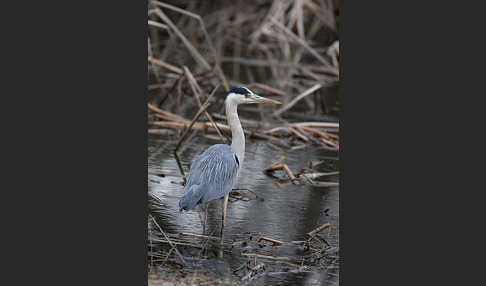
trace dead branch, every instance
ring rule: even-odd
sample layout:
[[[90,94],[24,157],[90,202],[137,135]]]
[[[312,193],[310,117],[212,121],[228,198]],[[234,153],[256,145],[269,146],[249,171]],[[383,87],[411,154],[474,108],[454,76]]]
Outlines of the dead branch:
[[[185,265],[186,263],[183,257],[180,253],[176,247],[170,240],[158,223],[156,221],[154,217],[152,215],[151,217],[152,219],[155,224],[159,229],[164,236],[167,241],[172,247],[176,252],[176,253],[179,257],[182,263]]]
[[[313,237],[318,233],[324,230],[325,229],[332,227],[330,223],[326,223],[322,225],[308,233],[307,234],[311,237]]]
[[[192,237],[201,238],[212,240],[217,240],[218,242],[222,239],[220,237],[216,237],[204,235],[199,234],[187,233],[180,233],[180,235],[184,236],[188,236]]]
[[[317,84],[315,85],[299,95],[290,102],[289,103],[284,105],[284,106],[273,113],[273,115],[277,116],[289,109],[293,106],[300,100],[306,96],[310,95],[311,94],[322,87],[322,85],[321,84]]]
[[[272,243],[274,244],[272,245],[282,245],[283,243],[283,242],[278,240],[262,236],[260,236],[257,240],[257,242],[259,242],[263,240],[268,241]]]
[[[169,64],[163,61],[149,56],[148,59],[149,62],[154,64],[160,67],[162,67],[176,73],[181,74],[183,73],[182,69],[179,68]]]
[[[241,255],[250,257],[254,257],[266,259],[277,260],[291,261],[291,259],[287,257],[279,257],[264,255],[253,253],[242,253]]]
[[[209,64],[193,45],[190,42],[171,20],[158,8],[155,9],[155,14],[161,18],[171,29],[179,38],[184,44],[187,48],[196,61],[200,63],[206,70],[211,70],[211,68]]]

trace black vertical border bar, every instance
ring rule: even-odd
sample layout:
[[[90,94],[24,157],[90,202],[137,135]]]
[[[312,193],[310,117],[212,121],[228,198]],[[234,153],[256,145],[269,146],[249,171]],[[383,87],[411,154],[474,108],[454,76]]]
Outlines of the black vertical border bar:
[[[2,119],[12,133],[2,127],[2,143],[11,143],[9,147],[1,147],[7,154],[1,158],[7,172],[2,172],[2,182],[12,181],[9,187],[2,187],[2,216],[8,223],[2,223],[2,238],[10,240],[1,244],[6,248],[2,255],[8,267],[4,269],[2,278],[12,278],[14,282],[1,284],[29,284],[24,281],[31,278],[33,284],[62,285],[147,285],[147,123],[147,1],[86,1],[76,2],[62,1],[52,2],[35,1],[4,3],[11,5],[2,9],[9,18],[4,26],[8,31],[2,39],[6,61],[2,61],[2,67],[9,68],[2,85],[14,87],[8,92],[3,92],[2,107],[15,115]]]

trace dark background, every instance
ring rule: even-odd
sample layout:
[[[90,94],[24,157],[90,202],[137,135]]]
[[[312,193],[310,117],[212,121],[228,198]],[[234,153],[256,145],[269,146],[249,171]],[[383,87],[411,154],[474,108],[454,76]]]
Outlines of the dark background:
[[[2,10],[11,16],[4,25],[2,129],[3,175],[2,197],[3,278],[22,285],[27,278],[36,284],[86,285],[91,284],[143,285],[147,284],[146,237],[146,159],[147,3],[142,1],[92,3],[20,3]],[[478,238],[468,231],[469,226],[480,227],[482,222],[471,224],[481,207],[480,202],[467,195],[470,189],[480,194],[482,183],[475,184],[470,176],[479,172],[465,169],[467,159],[480,162],[481,156],[473,152],[466,141],[483,129],[470,127],[475,122],[481,122],[481,105],[472,104],[466,94],[481,98],[481,73],[473,73],[469,65],[478,66],[482,58],[471,56],[475,49],[481,51],[482,44],[470,42],[482,37],[467,34],[474,28],[475,11],[482,10],[443,4],[439,7],[417,2],[374,4],[360,1],[340,3],[341,117],[340,167],[341,282],[345,285],[367,284],[380,285],[437,284],[439,279],[453,284],[464,283],[474,279],[467,273],[475,269],[466,255],[477,253],[477,249],[469,249],[470,241]]]

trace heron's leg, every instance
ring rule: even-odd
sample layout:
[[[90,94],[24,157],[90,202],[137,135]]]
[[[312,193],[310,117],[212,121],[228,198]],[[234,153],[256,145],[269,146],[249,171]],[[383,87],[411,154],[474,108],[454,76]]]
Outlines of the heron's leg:
[[[222,220],[221,233],[220,238],[221,236],[221,241],[222,241],[226,219],[226,214],[227,206],[229,195],[229,193],[225,195],[223,199],[222,214]]]
[[[198,211],[197,213],[199,217],[201,224],[202,225],[204,224],[203,217],[202,219],[201,213],[204,209],[203,208],[203,204],[198,204],[198,208],[199,207],[201,211]]]
[[[207,233],[205,231],[207,220],[207,213],[208,203],[204,203],[204,217],[203,230],[203,234]]]

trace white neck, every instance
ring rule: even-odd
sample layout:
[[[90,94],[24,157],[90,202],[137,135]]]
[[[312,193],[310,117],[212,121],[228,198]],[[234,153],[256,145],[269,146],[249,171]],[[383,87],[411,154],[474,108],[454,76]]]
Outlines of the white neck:
[[[232,99],[228,98],[225,102],[226,115],[229,127],[231,128],[232,134],[232,142],[231,146],[236,153],[238,157],[239,163],[239,168],[241,169],[244,160],[245,146],[245,139],[244,132],[237,114],[237,105]]]

